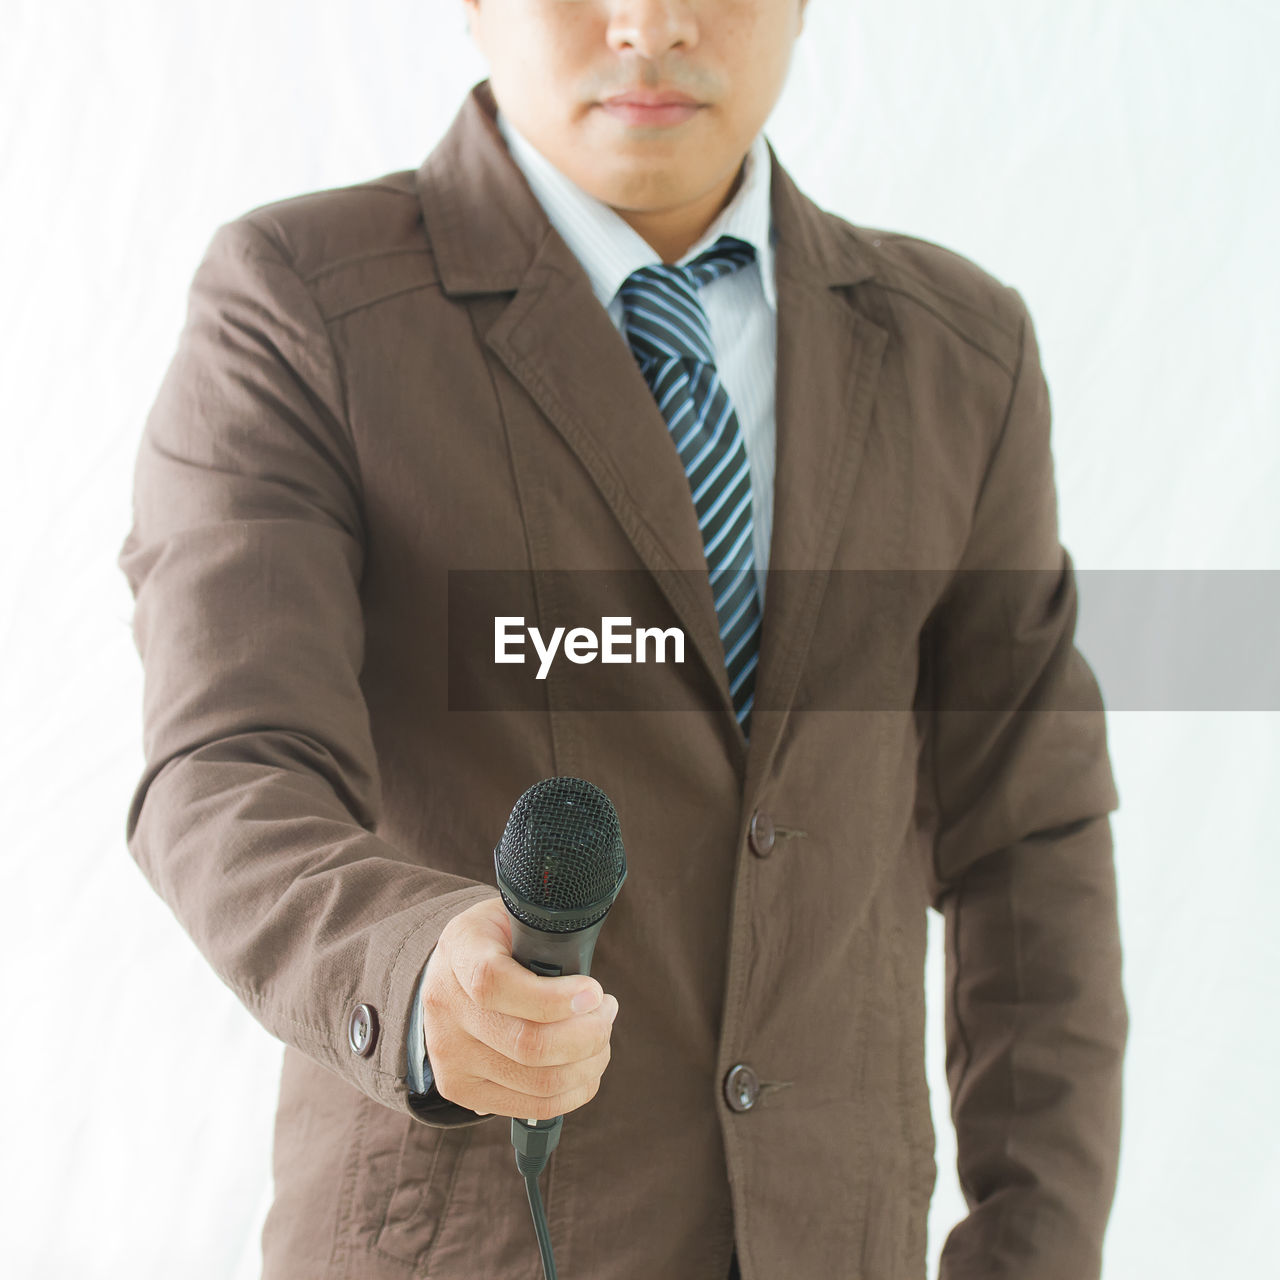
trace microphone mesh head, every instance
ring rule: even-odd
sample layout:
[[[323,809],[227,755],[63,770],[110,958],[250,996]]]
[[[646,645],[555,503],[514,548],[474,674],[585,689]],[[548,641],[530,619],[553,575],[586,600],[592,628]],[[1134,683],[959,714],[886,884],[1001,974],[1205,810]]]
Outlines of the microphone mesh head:
[[[599,903],[600,911],[571,921],[547,921],[506,900],[511,913],[531,926],[553,932],[568,932],[587,927],[606,915],[626,873],[625,856],[617,813],[607,795],[593,784],[577,778],[560,776],[545,779],[533,785],[520,797],[513,808],[496,855],[499,876],[532,907],[560,911],[579,911]]]

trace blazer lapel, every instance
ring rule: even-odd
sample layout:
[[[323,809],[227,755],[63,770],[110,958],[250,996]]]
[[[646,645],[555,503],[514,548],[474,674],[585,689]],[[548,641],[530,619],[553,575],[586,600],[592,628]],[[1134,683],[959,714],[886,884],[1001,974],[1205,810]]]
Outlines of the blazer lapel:
[[[854,310],[840,290],[874,274],[846,230],[799,192],[770,150],[779,309],[777,367],[777,456],[773,529],[750,750],[734,715],[700,533],[682,465],[659,409],[631,353],[596,298],[584,271],[549,222],[509,154],[496,125],[494,103],[487,79],[474,87],[450,129],[419,170],[419,194],[443,289],[451,295],[508,292],[514,296],[482,336],[575,454],[661,589],[720,693],[720,711],[729,721],[748,792],[765,773],[776,749],[805,655],[856,475],[887,333]]]
[[[773,523],[756,692],[744,790],[754,796],[775,755],[817,620],[819,608],[858,475],[888,333],[853,307],[852,287],[875,275],[871,259],[851,235],[848,227],[804,196],[779,162],[770,143],[778,318],[775,414],[777,435]]]
[[[489,345],[568,444],[595,483],[644,565],[653,573],[691,643],[719,686],[725,708],[732,715],[727,677],[701,537],[682,464],[660,410],[630,351],[592,291],[585,275],[559,236],[551,233],[543,241],[514,299],[485,336]]]

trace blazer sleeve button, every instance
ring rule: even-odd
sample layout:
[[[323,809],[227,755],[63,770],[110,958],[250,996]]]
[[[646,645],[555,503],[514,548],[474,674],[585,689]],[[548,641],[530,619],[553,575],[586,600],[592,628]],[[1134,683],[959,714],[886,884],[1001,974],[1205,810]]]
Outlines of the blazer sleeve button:
[[[366,1003],[360,1003],[353,1008],[349,1017],[348,1032],[350,1046],[353,1053],[366,1058],[373,1052],[378,1036],[378,1020],[376,1010]]]
[[[776,836],[774,824],[769,814],[761,809],[753,813],[750,823],[749,836],[749,845],[756,855],[763,858],[769,856],[774,849]]]

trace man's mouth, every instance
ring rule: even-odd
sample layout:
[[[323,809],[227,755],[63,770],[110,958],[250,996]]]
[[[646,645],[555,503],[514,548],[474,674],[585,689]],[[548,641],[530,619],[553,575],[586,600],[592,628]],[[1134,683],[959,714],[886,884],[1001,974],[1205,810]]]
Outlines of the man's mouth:
[[[674,90],[658,91],[636,89],[625,91],[602,100],[600,106],[609,114],[626,124],[641,125],[676,125],[690,118],[700,110],[702,105],[689,95]]]

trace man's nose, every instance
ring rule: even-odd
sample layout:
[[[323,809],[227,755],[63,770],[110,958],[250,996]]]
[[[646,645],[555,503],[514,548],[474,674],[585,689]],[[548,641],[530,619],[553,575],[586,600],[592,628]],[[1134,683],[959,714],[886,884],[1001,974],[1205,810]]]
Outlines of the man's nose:
[[[686,0],[617,0],[610,7],[607,36],[611,48],[618,51],[629,49],[648,59],[658,59],[674,48],[690,49],[697,43],[698,27],[693,5]]]

